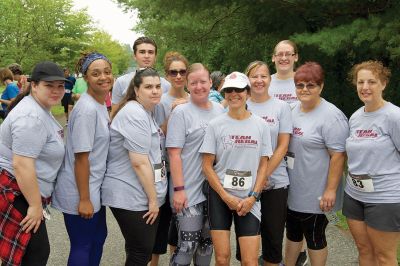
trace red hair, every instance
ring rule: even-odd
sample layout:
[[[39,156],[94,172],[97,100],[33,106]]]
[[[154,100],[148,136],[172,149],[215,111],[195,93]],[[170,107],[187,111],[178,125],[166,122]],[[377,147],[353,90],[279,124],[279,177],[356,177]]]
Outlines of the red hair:
[[[309,82],[313,82],[317,84],[317,85],[321,85],[324,81],[324,72],[321,66],[316,62],[306,62],[297,69],[294,78],[295,83],[299,82],[300,81]]]

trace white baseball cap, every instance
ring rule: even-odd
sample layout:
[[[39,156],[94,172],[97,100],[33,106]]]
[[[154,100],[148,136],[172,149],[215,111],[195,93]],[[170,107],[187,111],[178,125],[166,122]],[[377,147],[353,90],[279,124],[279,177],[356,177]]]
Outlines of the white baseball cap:
[[[231,88],[245,88],[246,86],[251,87],[250,82],[247,76],[244,74],[240,72],[232,72],[232,73],[226,76],[224,80],[224,83],[221,89],[222,92],[225,88],[233,87]]]

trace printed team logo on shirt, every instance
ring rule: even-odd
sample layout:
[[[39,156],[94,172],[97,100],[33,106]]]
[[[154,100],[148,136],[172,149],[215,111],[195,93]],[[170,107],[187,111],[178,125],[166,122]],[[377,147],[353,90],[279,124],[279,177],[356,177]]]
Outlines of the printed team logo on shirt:
[[[296,136],[300,136],[300,137],[304,135],[304,133],[301,128],[295,127],[293,129],[293,135]]]
[[[293,94],[287,93],[283,94],[284,93],[280,94],[274,94],[274,97],[284,101],[295,101],[297,100],[297,96]]]
[[[258,146],[258,140],[252,139],[252,136],[238,135],[229,135],[225,136],[222,136],[222,140],[224,147],[224,149],[233,148],[257,148]]]
[[[57,131],[57,133],[62,140],[64,137],[64,129],[61,129]]]
[[[264,116],[262,116],[263,120],[269,125],[274,126],[276,123],[276,121],[274,117]]]
[[[357,129],[354,134],[356,138],[373,139],[378,138],[379,134],[378,132],[372,129]]]

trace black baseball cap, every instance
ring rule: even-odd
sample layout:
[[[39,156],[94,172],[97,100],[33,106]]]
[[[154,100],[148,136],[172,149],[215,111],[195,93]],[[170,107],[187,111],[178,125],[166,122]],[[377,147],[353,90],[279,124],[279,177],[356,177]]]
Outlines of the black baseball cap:
[[[63,70],[55,63],[50,61],[44,61],[46,62],[41,62],[35,65],[34,70],[33,68],[32,74],[28,81],[37,81],[35,82],[44,81],[65,81],[71,83],[71,81],[65,78]]]

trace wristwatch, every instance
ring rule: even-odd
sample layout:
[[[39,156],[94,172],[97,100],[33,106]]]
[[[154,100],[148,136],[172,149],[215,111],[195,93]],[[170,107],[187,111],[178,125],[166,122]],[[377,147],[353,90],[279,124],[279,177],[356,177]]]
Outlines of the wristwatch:
[[[252,197],[252,196],[256,199],[257,203],[259,201],[261,197],[261,193],[255,192],[256,191],[251,191],[250,193],[249,191],[248,197]]]

